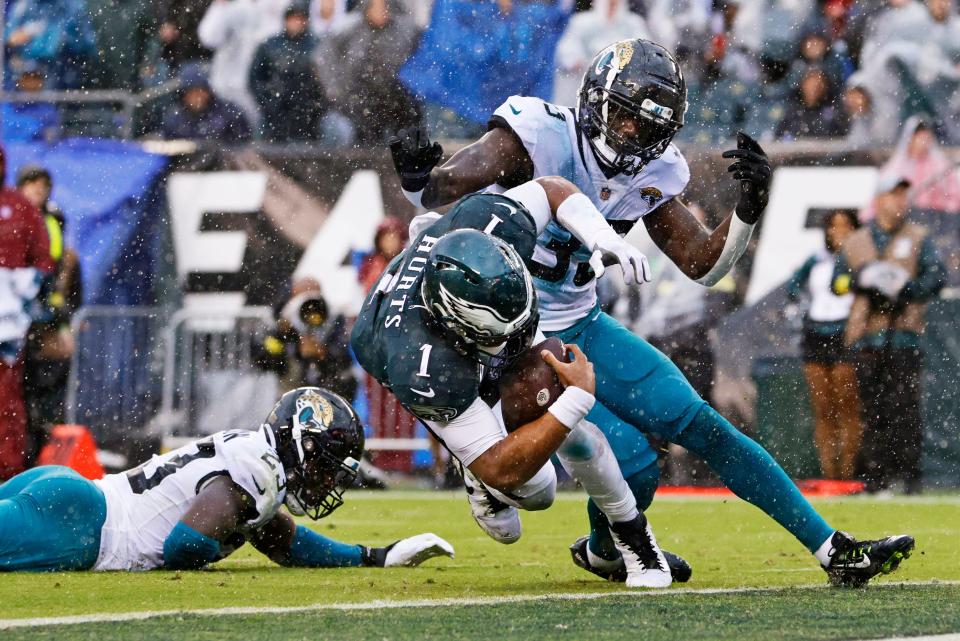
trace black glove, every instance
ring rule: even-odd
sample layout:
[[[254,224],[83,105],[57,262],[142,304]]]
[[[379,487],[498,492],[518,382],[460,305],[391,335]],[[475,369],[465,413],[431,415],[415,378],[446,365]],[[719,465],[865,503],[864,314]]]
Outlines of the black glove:
[[[435,142],[431,144],[425,128],[419,127],[413,127],[399,130],[389,141],[389,145],[396,172],[400,178],[403,189],[409,192],[417,192],[423,189],[428,183],[431,170],[438,164],[443,155],[443,150],[440,144]]]
[[[737,159],[728,169],[740,183],[741,188],[736,212],[738,217],[747,224],[755,224],[767,207],[772,170],[768,157],[758,143],[745,133],[738,131],[737,142],[737,149],[724,151],[721,157]]]

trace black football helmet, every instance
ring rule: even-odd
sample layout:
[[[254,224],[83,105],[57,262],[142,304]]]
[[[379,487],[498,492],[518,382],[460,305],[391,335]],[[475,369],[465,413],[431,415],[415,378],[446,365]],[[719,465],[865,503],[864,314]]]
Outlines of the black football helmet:
[[[578,94],[578,123],[599,162],[613,172],[635,175],[648,163],[664,153],[674,136],[683,125],[687,102],[687,90],[681,69],[672,54],[661,45],[642,39],[618,41],[599,52],[584,75]],[[638,134],[629,137],[618,131],[617,122],[626,116],[635,119],[639,126]]]
[[[431,250],[424,272],[421,289],[425,305],[432,317],[445,331],[459,352],[495,370],[504,367],[530,346],[538,325],[537,298],[531,277],[517,251],[502,240],[474,229],[461,229],[447,233],[438,240]]]
[[[263,426],[276,449],[285,472],[287,489],[284,503],[293,514],[318,519],[329,515],[343,503],[342,493],[352,485],[357,475],[364,446],[364,430],[353,408],[344,398],[323,388],[311,387],[300,387],[284,394],[274,407]]]

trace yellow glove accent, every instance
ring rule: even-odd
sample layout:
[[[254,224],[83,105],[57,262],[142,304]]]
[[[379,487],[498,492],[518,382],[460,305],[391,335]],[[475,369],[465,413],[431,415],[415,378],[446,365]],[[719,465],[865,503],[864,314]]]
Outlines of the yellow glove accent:
[[[837,295],[843,295],[849,292],[851,288],[852,279],[849,274],[844,274],[839,276],[835,279],[833,287],[834,291]]]
[[[59,292],[52,292],[49,296],[47,301],[49,306],[55,309],[58,309],[64,307],[66,303],[64,296]]]
[[[282,354],[284,350],[284,342],[274,336],[267,336],[264,340],[263,345],[266,351],[270,354],[274,356]]]

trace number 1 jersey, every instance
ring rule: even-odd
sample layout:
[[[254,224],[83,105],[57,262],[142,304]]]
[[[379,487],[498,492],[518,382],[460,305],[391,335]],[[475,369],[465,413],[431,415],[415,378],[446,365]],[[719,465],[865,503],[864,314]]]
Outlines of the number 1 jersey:
[[[256,512],[243,525],[241,532],[256,529],[275,515],[285,496],[284,470],[264,428],[257,431],[231,430],[217,433],[162,455],[155,455],[141,466],[121,473],[109,475],[96,482],[106,497],[107,515],[101,534],[100,552],[94,570],[149,570],[163,566],[163,548],[166,538],[207,483],[220,476],[227,476],[251,497]],[[232,552],[243,541],[237,541],[238,545],[222,545],[221,558]]]
[[[620,174],[609,176],[604,173],[576,123],[574,109],[554,105],[537,98],[512,96],[496,110],[490,121],[490,127],[500,127],[513,132],[524,146],[534,165],[534,177],[557,175],[573,182],[596,206],[618,234],[625,235],[639,219],[681,193],[689,181],[689,167],[678,149],[672,143],[661,157],[649,163],[635,176]],[[596,304],[595,277],[587,262],[592,253],[555,221],[549,223],[538,239],[530,267],[539,296],[540,328],[544,331],[557,331],[567,328],[588,314]]]

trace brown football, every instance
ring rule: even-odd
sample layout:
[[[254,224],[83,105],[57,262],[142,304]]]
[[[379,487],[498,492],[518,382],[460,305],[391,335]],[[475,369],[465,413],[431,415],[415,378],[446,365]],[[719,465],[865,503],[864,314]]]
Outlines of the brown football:
[[[532,347],[515,361],[501,376],[499,387],[504,421],[507,430],[511,431],[542,416],[550,405],[557,399],[564,389],[553,370],[540,356],[540,352],[545,349],[551,351],[558,359],[564,359],[563,343],[558,338],[550,338]]]

